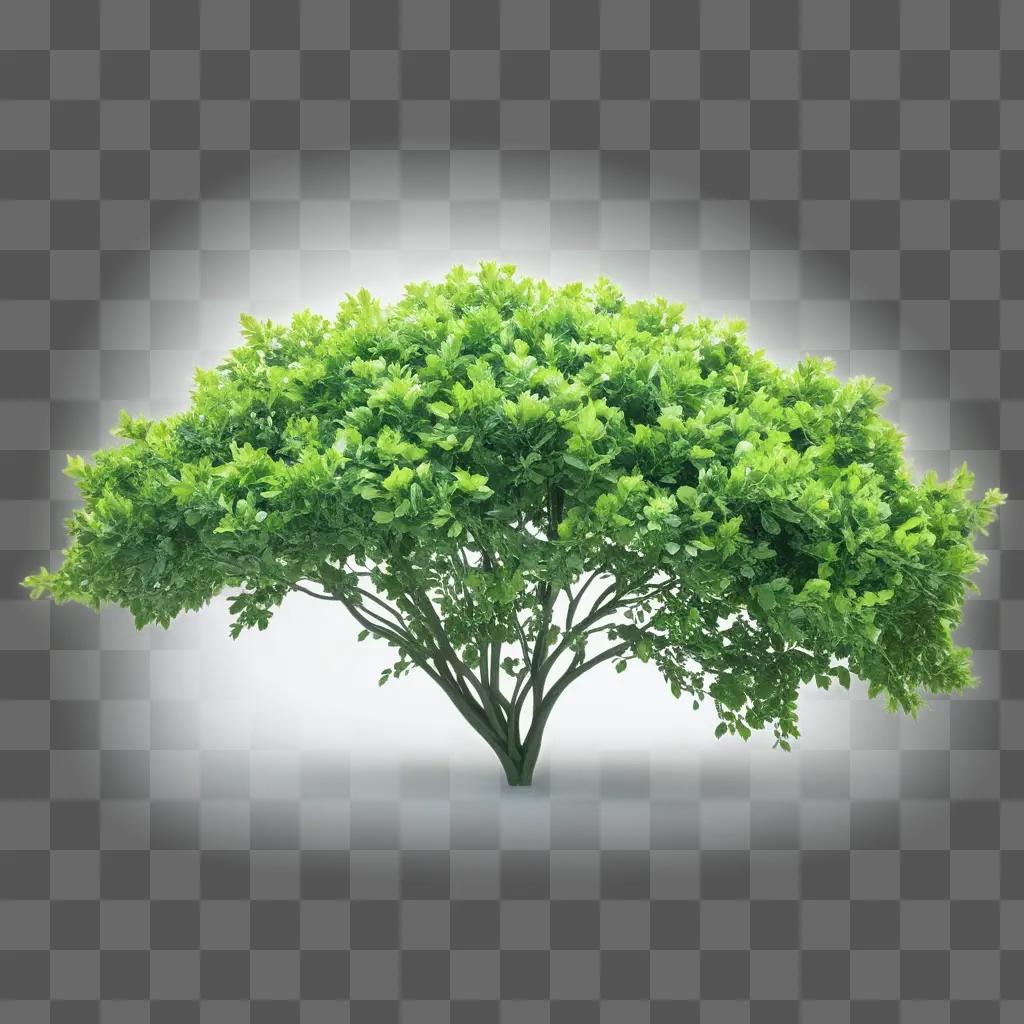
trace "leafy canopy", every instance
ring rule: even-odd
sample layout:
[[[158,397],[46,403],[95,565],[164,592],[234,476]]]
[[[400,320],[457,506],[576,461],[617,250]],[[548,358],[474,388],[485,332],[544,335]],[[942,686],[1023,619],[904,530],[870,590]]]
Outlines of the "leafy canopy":
[[[367,629],[398,648],[397,675],[416,664],[432,675],[497,752],[523,768],[560,690],[597,661],[653,661],[675,694],[715,702],[721,735],[770,727],[783,747],[797,734],[797,696],[802,683],[849,685],[852,671],[893,708],[914,713],[924,692],[958,691],[972,683],[968,651],[952,643],[971,575],[985,559],[972,545],[1005,496],[994,490],[973,501],[967,466],[943,483],[932,472],[915,484],[902,455],[902,434],[878,414],[886,388],[867,378],[838,381],[829,362],[809,357],[787,371],[747,347],[740,320],[685,319],[683,306],[661,299],[630,301],[608,280],[556,287],[486,262],[473,272],[457,266],[439,283],[411,283],[398,303],[386,308],[364,290],[345,296],[333,321],[305,310],[286,326],[242,316],[243,343],[215,369],[198,371],[190,409],[160,421],[123,415],[116,432],[126,443],[68,463],[84,502],[68,521],[72,542],[58,571],[43,570],[26,581],[36,595],[130,608],[138,625],[162,624],[232,588],[233,633],[266,624],[286,594],[295,589],[343,603]],[[612,644],[588,659],[588,646],[599,633]],[[524,734],[526,693],[534,694],[530,731]]]

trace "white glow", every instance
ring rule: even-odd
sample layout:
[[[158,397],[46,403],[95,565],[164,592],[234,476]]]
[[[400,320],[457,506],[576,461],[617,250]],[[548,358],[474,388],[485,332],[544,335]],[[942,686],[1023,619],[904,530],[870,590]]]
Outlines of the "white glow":
[[[282,321],[306,306],[332,318],[344,293],[365,287],[388,304],[399,298],[406,282],[440,278],[454,263],[514,262],[523,273],[561,283],[608,274],[633,298],[661,294],[687,303],[690,314],[747,316],[751,299],[776,298],[781,287],[795,288],[793,273],[773,261],[766,281],[763,251],[749,283],[750,294],[702,296],[701,251],[654,251],[634,218],[642,219],[648,201],[631,201],[602,219],[602,201],[587,205],[601,248],[582,240],[576,248],[552,248],[550,227],[533,237],[501,201],[501,180],[495,154],[451,154],[450,195],[494,208],[496,217],[468,223],[447,200],[425,203],[405,201],[395,153],[351,153],[351,189],[335,198],[303,201],[299,249],[249,252],[248,299],[234,297],[235,285],[228,281],[228,295],[199,302],[202,352],[154,353],[153,397],[168,406],[185,407],[193,365],[211,365],[240,341],[236,322],[241,311]],[[392,663],[392,650],[376,639],[356,644],[357,627],[339,607],[294,594],[277,613],[265,633],[251,632],[232,642],[224,600],[173,625],[170,638],[150,636],[156,645],[201,650],[204,683],[194,696],[190,679],[177,679],[183,693],[199,705],[202,747],[215,750],[298,748],[399,762],[419,755],[454,762],[496,761],[433,683],[418,670],[378,688],[377,674]],[[685,696],[677,702],[654,667],[633,663],[619,676],[608,662],[575,682],[560,701],[547,729],[541,765],[553,758],[640,753],[681,765],[695,759],[742,765],[758,762],[761,779],[791,773],[803,751],[847,743],[851,694],[809,692],[802,702],[803,739],[790,757],[770,749],[770,737],[713,739],[716,717],[709,704],[694,712]],[[750,243],[749,204],[703,202],[700,232],[705,249],[745,251]],[[594,154],[551,154],[551,197],[599,200],[601,170]],[[349,199],[398,200],[397,242],[354,237]],[[203,205],[202,249],[242,252],[249,242],[222,202]],[[654,157],[649,192],[657,199],[697,199],[699,191],[674,153]],[[750,340],[784,364],[796,361],[795,339],[753,322]],[[253,195],[276,196],[276,183],[295,178],[296,169],[262,158],[254,163]],[[124,615],[104,613],[104,642],[107,646],[145,648]],[[174,267],[154,250],[152,294],[180,287]],[[108,347],[133,347],[126,339],[106,338]],[[247,220],[248,204],[238,202],[236,221]],[[307,273],[302,256],[322,258]],[[780,240],[779,253],[792,249],[792,240]],[[282,192],[294,194],[294,180]]]

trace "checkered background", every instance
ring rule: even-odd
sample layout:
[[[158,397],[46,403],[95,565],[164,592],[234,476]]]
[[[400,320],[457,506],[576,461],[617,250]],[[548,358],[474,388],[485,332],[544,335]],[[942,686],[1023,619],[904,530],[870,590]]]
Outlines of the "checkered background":
[[[706,1024],[1007,1024],[1024,1019],[1024,8],[1017,0],[515,0],[1,0],[0,21],[0,1019],[9,1024],[205,1023]],[[860,694],[808,695],[806,738],[794,755],[699,742],[667,695],[626,716],[622,678],[601,697],[630,733],[626,750],[596,720],[575,739],[569,693],[532,793],[508,793],[486,750],[390,742],[380,717],[311,744],[303,707],[255,715],[253,686],[277,682],[315,621],[304,607],[258,640],[227,641],[222,607],[137,635],[123,614],[29,602],[15,581],[59,554],[75,493],[60,472],[67,453],[100,447],[120,408],[163,415],[186,402],[191,373],[235,344],[238,312],[280,316],[307,304],[328,313],[343,292],[365,284],[392,298],[401,282],[490,256],[560,281],[609,274],[635,294],[662,293],[708,312],[748,316],[753,340],[785,363],[808,351],[830,354],[841,374],[869,373],[894,386],[888,413],[902,425],[918,469],[972,463],[980,484],[1010,493],[959,636],[973,648],[982,686],[911,721],[893,717]],[[378,690],[346,649],[337,651],[344,700],[402,709],[403,691]],[[667,720],[680,740],[646,742]]]

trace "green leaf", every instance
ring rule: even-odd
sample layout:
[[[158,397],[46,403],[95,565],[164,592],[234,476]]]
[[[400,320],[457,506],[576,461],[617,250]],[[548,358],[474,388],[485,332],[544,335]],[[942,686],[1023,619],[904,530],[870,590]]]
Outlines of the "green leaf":
[[[606,428],[599,416],[596,404],[592,402],[584,406],[579,412],[574,424],[577,435],[585,441],[592,442],[604,436]]]
[[[80,455],[69,454],[63,472],[72,479],[81,479],[86,476],[88,469],[88,465]]]
[[[415,478],[415,471],[408,467],[395,468],[383,481],[381,485],[385,491],[392,493],[406,489]]]
[[[905,534],[923,524],[924,522],[924,517],[920,515],[916,515],[909,518],[896,528],[896,534]]]
[[[475,495],[482,492],[493,493],[487,486],[487,476],[482,474],[475,474],[460,468],[455,470],[456,485],[459,490],[466,494]]]

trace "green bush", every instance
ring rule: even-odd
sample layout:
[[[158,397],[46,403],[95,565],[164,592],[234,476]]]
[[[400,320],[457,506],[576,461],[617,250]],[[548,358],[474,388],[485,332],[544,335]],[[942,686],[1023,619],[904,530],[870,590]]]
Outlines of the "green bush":
[[[784,750],[796,735],[800,684],[849,686],[852,672],[894,709],[915,713],[923,693],[959,691],[973,683],[969,651],[952,643],[971,575],[985,559],[972,545],[1005,496],[993,489],[974,501],[966,466],[944,483],[931,472],[915,485],[903,459],[901,432],[879,415],[885,388],[865,377],[840,382],[827,361],[810,358],[785,371],[746,345],[740,320],[685,319],[683,306],[661,299],[628,301],[610,280],[556,287],[487,262],[473,272],[457,266],[440,283],[410,284],[399,302],[385,308],[364,290],[344,298],[333,321],[305,310],[285,326],[242,316],[243,343],[215,369],[198,371],[189,411],[157,421],[123,415],[116,432],[126,443],[68,463],[84,502],[68,521],[71,540],[61,567],[26,579],[35,596],[127,607],[140,628],[197,608],[231,589],[232,634],[266,624],[292,590],[337,603],[398,653],[380,681],[418,669],[439,686],[498,756],[511,783],[529,784],[550,710],[568,685],[601,662],[652,661],[677,697],[714,702],[720,735],[770,728]]]

